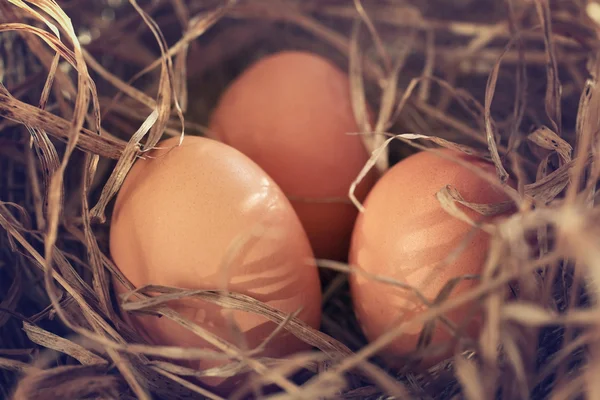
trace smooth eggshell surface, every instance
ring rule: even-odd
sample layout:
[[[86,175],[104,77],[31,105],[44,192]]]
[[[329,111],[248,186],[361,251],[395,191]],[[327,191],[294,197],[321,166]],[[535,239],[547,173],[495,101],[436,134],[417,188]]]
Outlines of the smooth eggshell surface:
[[[506,195],[465,167],[429,152],[420,152],[403,160],[388,170],[375,186],[364,203],[365,209],[358,218],[353,235],[349,262],[368,273],[392,278],[415,287],[430,300],[434,299],[449,279],[466,274],[479,274],[487,254],[489,235],[479,229],[470,237],[466,248],[447,264],[441,264],[462,242],[469,234],[474,233],[472,226],[448,214],[441,206],[435,194],[447,185],[453,185],[469,203],[496,203],[508,200]],[[355,274],[351,276],[350,282],[355,312],[368,339],[374,340],[395,325],[428,308],[411,292]],[[423,325],[411,324],[405,332],[388,347],[388,354],[402,355],[414,351]],[[453,342],[450,333],[438,323],[435,329],[431,344],[436,345]],[[493,165],[445,149],[446,154],[460,157],[489,173],[495,173]],[[456,324],[461,324],[467,317],[472,305],[468,304],[445,315]],[[474,287],[477,281],[467,280],[460,283],[452,292],[451,298]],[[480,326],[480,315],[467,321],[466,332],[475,336]],[[451,347],[443,355],[422,359],[422,365],[426,366],[441,360],[451,354]],[[458,206],[477,222],[487,218],[463,206]]]
[[[231,84],[222,97],[212,116],[210,131],[220,140],[238,149],[255,161],[274,179],[290,199],[308,235],[317,258],[346,259],[352,230],[357,213],[356,207],[348,203],[348,192],[351,184],[369,157],[360,137],[348,135],[359,130],[354,118],[351,104],[350,85],[347,75],[324,58],[305,52],[287,51],[266,57],[253,65]],[[369,174],[355,193],[362,200],[374,182],[374,174]],[[329,202],[333,198],[341,201]]]
[[[110,252],[117,266],[136,287],[148,284],[155,284],[191,289],[226,289],[248,295],[288,314],[303,308],[298,317],[317,329],[320,322],[320,282],[309,242],[292,207],[278,186],[253,162],[237,150],[211,139],[186,136],[181,147],[176,147],[178,139],[168,139],[157,146],[172,149],[154,150],[148,160],[138,160],[127,177],[116,201],[110,234]],[[187,299],[170,303],[173,308],[187,318],[221,338],[241,347],[255,348],[276,328],[275,324],[258,315],[241,311],[232,311],[233,319],[243,334],[244,344],[237,340],[222,309],[206,302]],[[155,344],[215,349],[202,339],[169,319],[150,316],[136,316],[131,319],[140,332]],[[310,347],[285,330],[277,336],[258,356],[281,357]],[[187,365],[203,368],[215,367],[219,362],[204,361]],[[221,381],[206,379],[211,385]]]

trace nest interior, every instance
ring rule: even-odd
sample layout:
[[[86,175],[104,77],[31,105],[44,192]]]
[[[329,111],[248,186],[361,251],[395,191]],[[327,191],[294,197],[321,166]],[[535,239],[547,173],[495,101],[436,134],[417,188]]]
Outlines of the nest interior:
[[[108,233],[113,198],[136,157],[166,136],[203,135],[220,94],[248,65],[266,55],[285,49],[307,50],[325,56],[350,74],[354,102],[365,96],[385,128],[368,134],[390,140],[385,154],[392,165],[415,151],[438,147],[468,148],[496,164],[499,182],[505,173],[518,183],[511,196],[519,211],[498,226],[489,255],[498,258],[484,270],[482,281],[474,292],[437,304],[421,316],[426,322],[470,299],[480,299],[486,315],[481,337],[462,352],[426,371],[386,368],[363,336],[354,315],[345,278],[350,269],[341,263],[323,263],[324,305],[321,333],[313,335],[314,357],[281,361],[272,378],[283,389],[263,397],[366,399],[409,398],[444,399],[600,397],[598,341],[596,295],[600,290],[600,248],[596,199],[600,90],[597,86],[600,5],[591,0],[469,0],[375,1],[345,0],[86,1],[17,0],[0,3],[0,329],[0,396],[14,399],[222,398],[188,377],[191,372],[170,361],[174,353],[145,343],[119,317],[110,277],[125,281],[108,256]],[[232,359],[239,373],[250,370],[254,381],[266,380],[264,368]],[[504,288],[513,291],[510,300],[498,295]],[[446,195],[448,205],[460,200]]]

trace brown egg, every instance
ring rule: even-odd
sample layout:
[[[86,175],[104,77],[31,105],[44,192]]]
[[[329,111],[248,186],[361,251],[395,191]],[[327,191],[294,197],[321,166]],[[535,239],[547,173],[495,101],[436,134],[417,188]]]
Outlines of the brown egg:
[[[348,202],[349,187],[369,157],[359,136],[346,134],[359,131],[351,107],[350,86],[347,75],[327,60],[314,54],[292,51],[287,51],[266,57],[249,68],[226,90],[213,114],[210,129],[216,137],[246,154],[264,169],[278,184],[290,199],[307,233],[316,256],[320,258],[346,259],[352,229],[357,213],[356,208]],[[375,181],[373,173],[362,182],[357,193],[361,201]]]
[[[472,226],[448,214],[441,206],[435,194],[448,184],[456,188],[468,202],[483,203],[496,203],[508,200],[506,195],[465,167],[429,152],[420,152],[405,159],[388,170],[371,191],[364,204],[365,210],[358,218],[353,234],[349,262],[367,273],[389,277],[417,288],[432,302],[449,279],[467,274],[480,274],[487,254],[489,235],[480,230],[470,237],[467,247],[447,264],[441,264],[473,230]],[[374,340],[400,322],[426,310],[426,306],[411,292],[353,273],[350,280],[355,312],[368,339]],[[408,329],[389,346],[384,353],[393,358],[415,350],[423,325],[411,324]],[[442,355],[423,358],[422,365],[427,366],[437,362],[452,354],[452,335],[438,322],[430,345],[451,345]],[[467,334],[476,335],[480,326],[480,314],[474,318],[468,319],[472,303],[444,315],[458,326],[465,321]],[[490,173],[494,173],[493,165],[446,149],[447,154],[461,157]],[[451,298],[463,293],[478,284],[473,280],[464,280],[453,290]],[[459,207],[475,221],[490,220],[465,207]]]
[[[117,266],[136,287],[148,284],[164,285],[190,289],[226,289],[248,295],[288,314],[302,309],[298,317],[317,329],[320,322],[320,282],[308,239],[291,205],[280,189],[263,170],[239,151],[214,140],[196,137],[186,137],[181,147],[152,151],[150,160],[138,160],[127,177],[116,202],[110,233],[110,252]],[[232,316],[246,343],[242,344],[233,333],[225,312],[218,306],[198,300],[173,301],[170,306],[190,320],[235,345],[254,349],[276,328],[275,324],[256,314],[233,310]],[[131,317],[133,325],[154,344],[215,349],[202,339],[169,319],[136,315]],[[265,350],[256,356],[281,357],[310,347],[285,330],[267,345]],[[199,361],[186,365],[203,369],[220,365],[215,361]],[[179,139],[169,139],[158,145],[164,148],[172,148]],[[219,384],[221,379],[203,379],[210,384]]]

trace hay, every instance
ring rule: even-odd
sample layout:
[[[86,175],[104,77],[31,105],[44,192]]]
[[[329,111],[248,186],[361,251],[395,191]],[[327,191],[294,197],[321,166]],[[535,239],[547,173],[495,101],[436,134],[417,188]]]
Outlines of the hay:
[[[379,1],[341,0],[106,1],[11,0],[0,3],[0,270],[0,396],[14,399],[222,398],[187,378],[195,376],[233,376],[250,371],[252,379],[231,397],[242,398],[264,384],[275,383],[284,390],[270,398],[382,399],[387,398],[600,398],[600,366],[597,297],[600,292],[600,233],[596,196],[600,93],[597,81],[600,70],[597,3],[573,0],[550,2],[546,0]],[[477,342],[466,342],[454,357],[426,371],[386,369],[376,355],[412,321],[405,321],[368,345],[353,315],[345,276],[356,268],[327,260],[317,260],[321,268],[337,272],[325,288],[322,333],[297,320],[242,294],[155,287],[139,288],[123,305],[128,312],[154,312],[183,325],[215,345],[219,352],[147,345],[117,314],[109,284],[111,275],[132,288],[107,256],[107,216],[111,203],[133,162],[155,146],[163,135],[205,134],[209,113],[225,86],[246,66],[262,55],[285,48],[306,49],[325,55],[350,72],[353,108],[365,144],[374,153],[356,183],[372,168],[384,169],[416,148],[427,152],[447,146],[494,162],[497,175],[474,171],[507,193],[519,212],[500,224],[481,226],[494,237],[481,277],[466,276],[449,283],[434,300],[420,296],[429,309],[413,319],[428,326],[445,311],[477,299],[485,306],[485,326]],[[318,350],[281,360],[257,358],[216,337],[163,305],[167,300],[192,296],[229,308],[261,314],[314,346]],[[503,209],[468,203],[450,186],[439,191],[438,198],[447,212],[471,222],[457,207],[459,203],[482,213],[495,213]],[[171,359],[228,359],[230,364],[204,371],[186,370]],[[481,279],[477,289],[459,297],[447,297],[460,279]],[[416,289],[385,277],[369,276],[374,279],[418,293]],[[366,118],[367,101],[377,112],[373,127]],[[506,287],[514,292],[510,302],[501,295]],[[509,177],[517,182],[515,190],[503,184]],[[532,248],[526,239],[534,235],[537,245]],[[438,319],[449,329],[455,329],[443,317]],[[421,335],[426,343],[429,327]]]

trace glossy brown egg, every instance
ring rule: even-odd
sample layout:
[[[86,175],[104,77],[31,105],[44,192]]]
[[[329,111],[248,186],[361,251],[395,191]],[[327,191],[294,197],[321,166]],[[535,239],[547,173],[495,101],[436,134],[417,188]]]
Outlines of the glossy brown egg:
[[[305,52],[287,51],[266,57],[253,65],[231,84],[222,97],[213,114],[210,129],[218,139],[238,149],[259,164],[278,184],[290,199],[307,233],[316,256],[320,258],[346,259],[352,229],[357,213],[356,208],[348,202],[349,187],[369,157],[360,137],[346,134],[358,132],[351,105],[350,84],[346,74],[327,60],[319,56]],[[357,195],[362,200],[374,182],[374,174],[368,176],[358,188]]]
[[[319,327],[321,294],[318,273],[308,239],[291,205],[280,189],[263,170],[240,152],[220,142],[205,138],[185,137],[182,147],[175,147],[178,139],[169,139],[157,145],[166,149],[152,151],[149,159],[137,161],[127,177],[116,201],[110,233],[110,252],[117,266],[136,287],[153,284],[190,289],[223,289],[248,295],[288,314],[302,309],[298,317],[313,327]],[[186,318],[236,346],[252,349],[262,343],[277,326],[261,316],[244,311],[233,311],[231,315],[246,343],[241,343],[233,332],[223,309],[207,302],[186,299],[172,302],[171,306]],[[201,338],[167,318],[135,315],[131,319],[133,325],[154,344],[215,349]],[[254,357],[281,357],[310,347],[285,330],[269,343],[265,350]],[[220,364],[215,361],[201,361],[186,364],[195,368],[206,369]],[[204,379],[211,384],[221,383],[221,379]]]
[[[436,198],[436,193],[448,184],[456,188],[469,203],[496,203],[508,200],[506,195],[465,167],[429,152],[420,152],[405,159],[394,166],[380,179],[364,202],[365,211],[359,215],[353,234],[349,262],[367,273],[388,277],[415,287],[432,302],[449,279],[468,274],[480,274],[488,251],[489,234],[479,230],[472,235],[474,227],[446,213]],[[356,274],[350,280],[355,312],[368,339],[374,340],[393,327],[428,308],[411,292]],[[388,347],[385,353],[392,360],[415,350],[423,325],[413,324]],[[452,354],[453,336],[437,323],[431,342],[432,346],[450,344],[449,348],[438,356],[422,359],[422,366],[430,365]],[[480,317],[469,318],[470,304],[444,315],[459,327],[464,321],[466,333],[476,335],[480,326]],[[457,156],[490,173],[494,173],[493,165],[445,149],[446,154]],[[475,286],[478,281],[464,280],[454,289],[449,297],[455,297]],[[467,247],[448,262],[443,263],[462,243],[465,237],[469,237]],[[475,221],[490,219],[462,206],[458,206]]]

